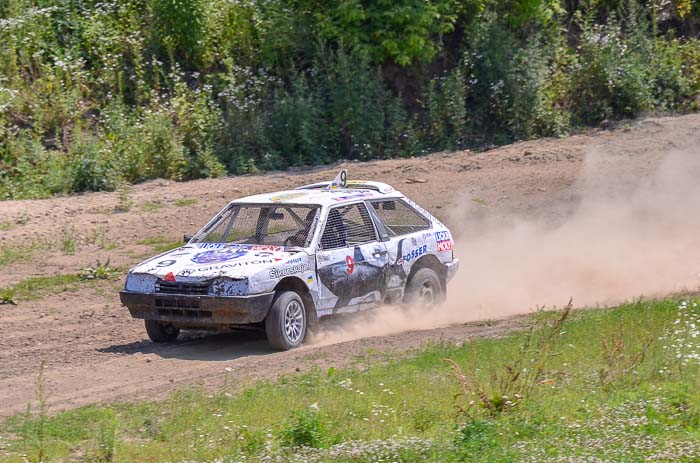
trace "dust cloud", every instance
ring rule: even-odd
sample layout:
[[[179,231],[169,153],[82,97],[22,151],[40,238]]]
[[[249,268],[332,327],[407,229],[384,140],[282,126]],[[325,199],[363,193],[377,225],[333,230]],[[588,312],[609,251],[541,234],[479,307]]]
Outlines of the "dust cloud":
[[[579,181],[570,187],[570,200],[550,203],[545,215],[549,220],[492,214],[467,196],[461,197],[447,221],[455,238],[455,254],[461,260],[460,270],[448,286],[447,302],[441,307],[430,311],[396,307],[388,307],[356,315],[323,330],[313,343],[329,344],[358,338],[391,334],[409,330],[428,329],[476,320],[491,319],[529,312],[541,307],[564,306],[572,297],[576,307],[609,305],[640,297],[652,297],[679,291],[696,290],[700,284],[700,153],[697,148],[665,153],[641,153],[636,157],[598,150],[587,153]],[[635,166],[645,165],[645,169],[635,170]]]

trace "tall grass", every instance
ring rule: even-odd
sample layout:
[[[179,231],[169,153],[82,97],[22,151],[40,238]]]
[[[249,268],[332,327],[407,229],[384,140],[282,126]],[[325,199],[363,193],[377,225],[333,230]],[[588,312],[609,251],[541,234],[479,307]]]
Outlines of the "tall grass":
[[[90,449],[106,448],[112,461],[375,461],[559,461],[564,458],[579,460],[639,461],[651,460],[696,461],[700,456],[700,378],[699,341],[700,311],[697,300],[669,300],[656,302],[637,302],[609,310],[572,311],[564,321],[561,313],[542,312],[531,320],[533,329],[512,333],[502,338],[428,346],[413,357],[366,361],[362,369],[333,369],[286,377],[274,382],[259,382],[242,389],[230,386],[216,392],[183,389],[164,401],[87,407],[47,417],[43,429],[47,452],[56,461],[89,453]],[[6,454],[0,461],[21,461],[21,455],[35,452],[36,420],[19,415],[0,424]],[[446,358],[491,398],[498,396],[512,402],[507,407],[470,409],[469,402],[478,399],[465,395]],[[610,339],[615,339],[615,356],[635,361],[614,361],[616,380],[601,382],[600,369],[610,368]],[[528,378],[527,387],[505,393],[503,378],[511,385],[516,366]],[[221,372],[232,376],[228,384],[236,384],[235,371]],[[545,356],[534,347],[547,347]],[[530,366],[538,369],[528,377]]]

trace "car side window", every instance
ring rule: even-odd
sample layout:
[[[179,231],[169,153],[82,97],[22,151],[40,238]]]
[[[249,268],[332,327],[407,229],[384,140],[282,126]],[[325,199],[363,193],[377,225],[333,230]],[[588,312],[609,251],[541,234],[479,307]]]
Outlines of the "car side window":
[[[377,240],[376,232],[368,211],[363,203],[358,203],[345,206],[337,206],[332,208],[329,212],[324,231],[321,237],[321,248],[324,250],[336,249],[368,243]]]
[[[431,226],[430,222],[417,212],[409,205],[403,201],[394,199],[390,200],[371,201],[373,209],[391,235],[397,236],[409,234],[429,229]]]

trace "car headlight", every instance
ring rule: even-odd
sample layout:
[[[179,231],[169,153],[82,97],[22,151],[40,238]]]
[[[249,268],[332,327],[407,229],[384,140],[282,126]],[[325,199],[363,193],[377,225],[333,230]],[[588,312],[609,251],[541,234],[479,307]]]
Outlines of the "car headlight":
[[[157,278],[154,276],[146,274],[129,273],[126,279],[125,288],[127,291],[131,291],[147,293],[151,293],[155,292],[155,285]]]
[[[209,290],[209,294],[215,296],[244,296],[248,294],[248,279],[237,279],[221,278],[219,279],[215,279],[210,286]]]

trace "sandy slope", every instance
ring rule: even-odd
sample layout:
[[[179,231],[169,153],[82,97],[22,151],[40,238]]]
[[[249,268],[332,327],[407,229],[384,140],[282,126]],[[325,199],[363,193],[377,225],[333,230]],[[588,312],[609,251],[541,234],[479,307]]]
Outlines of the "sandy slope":
[[[107,282],[12,306],[0,306],[0,417],[23,410],[34,401],[34,383],[41,361],[45,361],[49,405],[56,410],[94,402],[160,396],[176,387],[192,384],[235,384],[313,368],[348,365],[360,358],[381,359],[380,352],[401,352],[419,347],[428,340],[441,339],[457,342],[469,338],[498,335],[522,324],[523,317],[508,318],[493,324],[459,324],[450,327],[365,338],[356,330],[350,335],[325,337],[325,343],[286,353],[272,353],[260,334],[248,332],[206,336],[192,333],[177,345],[157,346],[148,341],[141,321],[132,320],[117,298],[120,282]],[[614,193],[633,189],[652,176],[668,152],[675,150],[694,151],[700,144],[700,114],[673,118],[646,119],[614,131],[521,143],[482,153],[462,152],[438,154],[422,158],[343,164],[353,178],[372,178],[390,183],[435,213],[456,231],[470,237],[475,223],[490,222],[504,224],[516,219],[556,225],[566,221],[590,188]],[[0,245],[38,248],[25,259],[0,268],[0,288],[33,276],[74,273],[98,260],[110,258],[113,265],[130,266],[153,251],[150,246],[134,244],[146,238],[161,236],[173,240],[195,230],[230,200],[245,195],[286,188],[331,178],[339,166],[327,168],[181,183],[156,180],[131,188],[130,196],[134,204],[129,213],[112,213],[118,202],[116,193],[101,193],[34,201],[8,201],[0,203],[0,224],[9,222],[13,227],[0,233]],[[69,236],[74,238],[78,249],[72,254],[64,254],[61,243]],[[488,311],[475,311],[465,319],[493,318]],[[325,324],[331,333],[341,329],[345,319]],[[595,175],[589,173],[592,155],[596,154]],[[176,200],[193,199],[195,203],[178,207]],[[521,311],[526,312],[532,304],[526,302]]]

